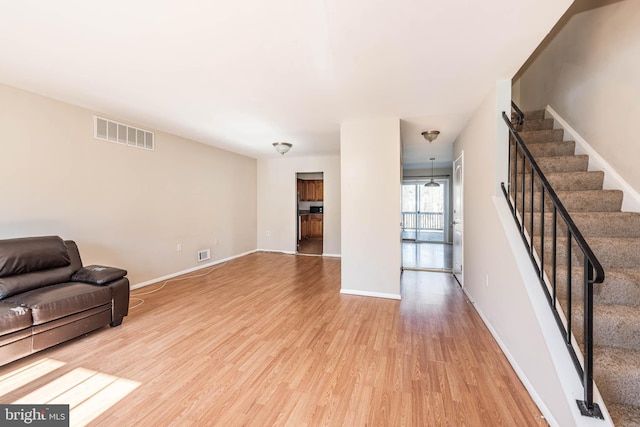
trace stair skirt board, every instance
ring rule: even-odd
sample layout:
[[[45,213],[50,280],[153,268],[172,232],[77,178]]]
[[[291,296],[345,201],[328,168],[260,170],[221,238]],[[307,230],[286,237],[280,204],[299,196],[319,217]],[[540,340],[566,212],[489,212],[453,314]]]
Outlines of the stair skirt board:
[[[589,420],[580,415],[575,400],[581,398],[583,391],[582,385],[573,363],[566,350],[566,345],[560,336],[555,317],[550,315],[547,298],[540,291],[540,285],[537,275],[533,270],[528,249],[523,246],[521,235],[514,223],[512,213],[502,197],[494,197],[494,203],[505,231],[507,239],[515,257],[517,267],[521,272],[527,292],[530,296],[532,308],[536,314],[544,338],[550,351],[549,354],[561,384],[562,389],[574,412],[575,425],[580,425],[585,419],[588,425],[612,427],[611,417],[596,383],[594,390],[594,400],[600,407],[606,421],[594,420],[596,424],[591,424]],[[507,348],[502,348],[507,357],[536,402],[547,417],[548,425],[565,425],[558,423],[553,414],[547,413],[548,409],[544,402],[538,402],[538,395],[536,391],[529,388],[534,380],[520,375],[520,370],[511,359]],[[574,340],[573,344],[581,361],[582,355],[578,342]],[[488,319],[487,320],[479,310],[479,313],[493,334],[495,333]],[[499,335],[495,335],[496,340],[502,345]],[[469,295],[470,301],[474,300]],[[535,251],[533,256],[537,257]]]
[[[612,409],[609,413],[617,426],[640,425],[640,297],[640,203],[640,196],[549,106],[545,110],[525,113],[525,121],[521,135],[536,161],[548,177],[550,183],[605,269],[605,282],[594,285],[594,379],[604,400]],[[533,256],[539,264],[541,250],[544,246],[544,279],[550,294],[554,293],[551,276],[552,228],[552,215],[548,210],[551,205],[545,198],[544,232],[541,228],[541,198],[540,185],[534,181],[534,199],[531,203],[531,170],[525,167],[520,152],[516,157],[512,152],[511,163],[517,160],[518,175],[512,175],[517,181],[509,190],[513,202],[515,185],[521,189],[523,178],[527,194],[524,201],[524,211],[520,197],[515,205],[518,217],[523,219],[525,237],[530,241],[533,235]],[[572,248],[571,295],[572,301],[572,344],[581,360],[583,335],[582,257],[576,248]],[[564,263],[567,252],[566,226],[559,219],[557,230],[557,253],[558,265],[555,280],[558,313],[562,321],[567,324],[568,272]],[[549,123],[553,119],[553,130]]]

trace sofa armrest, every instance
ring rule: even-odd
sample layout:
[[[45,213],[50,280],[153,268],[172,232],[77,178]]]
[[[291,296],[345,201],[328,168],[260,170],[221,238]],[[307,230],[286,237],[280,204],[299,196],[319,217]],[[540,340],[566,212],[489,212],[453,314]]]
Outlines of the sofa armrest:
[[[104,285],[121,278],[127,274],[127,271],[122,269],[97,265],[90,265],[82,268],[72,275],[71,280],[75,282],[83,282],[98,285]]]

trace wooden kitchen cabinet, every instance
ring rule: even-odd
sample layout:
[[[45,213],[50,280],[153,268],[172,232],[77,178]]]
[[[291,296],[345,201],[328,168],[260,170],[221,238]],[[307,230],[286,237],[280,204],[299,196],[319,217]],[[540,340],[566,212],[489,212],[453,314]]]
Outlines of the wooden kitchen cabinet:
[[[300,201],[305,201],[306,199],[306,188],[305,181],[298,178],[297,183],[297,187],[298,197]]]
[[[300,215],[300,222],[301,240],[309,238],[310,234],[310,228],[309,219],[310,215]]]
[[[300,234],[301,240],[312,238],[323,238],[323,214],[304,214],[300,216]]]
[[[309,216],[309,237],[314,238],[323,238],[323,214],[313,214]]]
[[[308,180],[310,181],[306,181],[307,200],[308,201],[316,201],[317,199],[315,184],[314,185],[315,181],[313,180]]]
[[[309,194],[310,200],[315,201],[323,201],[323,180],[312,180],[308,182],[309,190]]]
[[[303,180],[297,179],[297,188],[300,200],[303,201],[323,201],[323,180]]]

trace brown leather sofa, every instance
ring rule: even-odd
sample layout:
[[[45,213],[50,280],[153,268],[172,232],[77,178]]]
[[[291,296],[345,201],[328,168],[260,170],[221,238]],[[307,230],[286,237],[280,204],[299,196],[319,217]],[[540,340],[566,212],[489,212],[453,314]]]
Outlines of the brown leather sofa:
[[[0,366],[17,359],[69,340],[109,324],[113,327],[120,325],[128,313],[129,285],[125,270],[95,265],[83,267],[77,245],[72,241],[64,241],[58,236],[47,236],[0,240]]]

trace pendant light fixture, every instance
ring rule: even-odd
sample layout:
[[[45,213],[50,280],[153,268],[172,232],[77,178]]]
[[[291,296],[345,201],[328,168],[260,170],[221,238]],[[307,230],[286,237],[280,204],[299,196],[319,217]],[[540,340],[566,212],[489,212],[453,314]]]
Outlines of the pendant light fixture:
[[[428,187],[439,187],[440,185],[440,184],[434,181],[433,162],[436,159],[432,157],[431,159],[430,157],[431,163],[431,178],[430,182],[427,183],[423,186]]]

